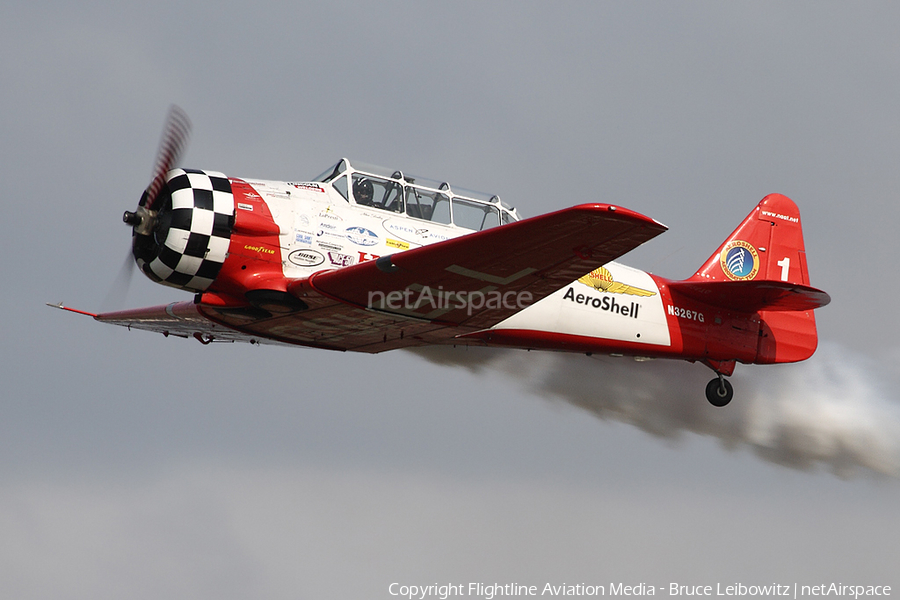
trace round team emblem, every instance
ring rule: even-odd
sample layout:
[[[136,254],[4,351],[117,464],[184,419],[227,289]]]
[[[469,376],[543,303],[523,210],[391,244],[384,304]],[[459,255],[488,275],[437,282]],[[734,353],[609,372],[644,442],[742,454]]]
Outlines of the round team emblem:
[[[720,259],[721,268],[727,277],[732,280],[742,281],[754,279],[758,272],[759,268],[759,257],[756,249],[750,244],[744,241],[736,240],[728,243],[721,252]]]

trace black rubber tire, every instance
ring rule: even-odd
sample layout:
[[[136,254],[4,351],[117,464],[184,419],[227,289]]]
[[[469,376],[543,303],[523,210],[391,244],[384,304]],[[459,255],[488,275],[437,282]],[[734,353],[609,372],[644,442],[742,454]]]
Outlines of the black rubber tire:
[[[713,406],[720,407],[726,406],[732,399],[734,395],[733,387],[729,381],[724,379],[720,382],[720,378],[714,378],[706,385],[706,396],[708,400]],[[722,389],[724,385],[724,390]]]

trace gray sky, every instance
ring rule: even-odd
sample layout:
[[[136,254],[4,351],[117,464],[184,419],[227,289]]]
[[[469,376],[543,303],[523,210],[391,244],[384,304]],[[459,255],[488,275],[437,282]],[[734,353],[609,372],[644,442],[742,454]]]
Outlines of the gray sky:
[[[844,583],[899,586],[898,433],[896,280],[888,268],[896,251],[900,141],[900,8],[890,3],[445,3],[246,3],[6,3],[0,7],[0,174],[3,182],[2,401],[0,405],[0,596],[22,598],[389,598],[389,583],[481,582],[637,584]],[[811,280],[834,298],[817,316],[822,350],[804,366],[738,369],[736,399],[726,413],[710,413],[701,390],[710,372],[698,365],[653,363],[644,371],[580,357],[501,356],[472,371],[471,357],[363,356],[294,349],[198,344],[99,324],[42,306],[60,300],[85,310],[101,309],[129,247],[130,232],[119,220],[148,183],[166,109],[173,101],[189,112],[195,128],[184,164],[237,176],[292,180],[313,176],[343,155],[499,195],[528,216],[591,200],[621,204],[665,222],[671,230],[625,258],[625,263],[669,277],[688,277],[766,193],[785,192],[802,208]],[[123,308],[189,298],[136,277]],[[617,391],[592,396],[597,381]],[[637,413],[615,412],[625,397]]]

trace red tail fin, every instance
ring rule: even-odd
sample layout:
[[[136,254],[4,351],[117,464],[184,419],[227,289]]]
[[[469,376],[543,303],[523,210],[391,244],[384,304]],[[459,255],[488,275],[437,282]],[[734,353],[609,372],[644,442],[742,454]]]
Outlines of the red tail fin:
[[[689,281],[757,281],[762,280],[786,282],[808,286],[809,280],[799,211],[795,203],[787,197],[779,194],[772,194],[765,197]]]
[[[827,304],[830,300],[827,294],[810,286],[799,211],[793,201],[779,193],[765,197],[716,251],[690,279],[672,284],[679,292],[703,302],[738,312],[757,312],[762,320],[756,363],[793,362],[805,359],[812,355],[818,345],[813,309]]]

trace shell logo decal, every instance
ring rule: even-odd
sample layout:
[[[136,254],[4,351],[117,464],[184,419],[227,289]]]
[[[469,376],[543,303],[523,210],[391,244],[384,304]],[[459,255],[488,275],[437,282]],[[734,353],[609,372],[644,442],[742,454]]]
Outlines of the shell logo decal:
[[[759,270],[760,259],[756,249],[750,243],[740,240],[734,240],[726,244],[720,255],[720,265],[725,275],[730,279],[736,281],[740,281],[751,280],[755,278]]]
[[[601,267],[592,271],[588,274],[578,279],[578,282],[593,288],[598,291],[611,293],[622,294],[646,297],[656,295],[656,292],[647,290],[615,281],[610,271],[603,267]]]

